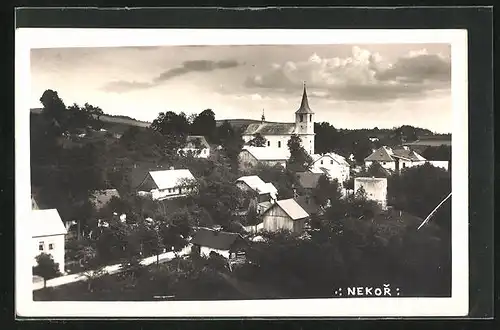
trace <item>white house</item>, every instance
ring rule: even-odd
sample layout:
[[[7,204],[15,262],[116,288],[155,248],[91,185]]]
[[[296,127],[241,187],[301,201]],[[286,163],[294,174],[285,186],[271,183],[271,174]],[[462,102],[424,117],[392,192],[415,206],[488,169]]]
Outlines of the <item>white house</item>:
[[[372,152],[369,156],[365,158],[365,167],[369,167],[374,163],[378,163],[385,169],[393,171],[398,172],[402,169],[408,167],[418,166],[422,165],[426,163],[426,159],[416,152],[405,146],[400,149],[394,149],[384,146]]]
[[[165,170],[150,171],[142,182],[137,188],[138,194],[145,196],[150,196],[155,200],[161,200],[184,196],[192,190],[192,184],[195,180],[195,179],[191,172],[187,169],[172,169]]]
[[[379,203],[383,210],[387,208],[387,178],[362,177],[356,177],[354,180],[354,192],[357,192],[362,186],[366,194],[367,199]]]
[[[313,155],[312,154],[313,162],[310,172],[317,173],[325,174],[331,179],[337,179],[339,183],[341,183],[349,179],[350,175],[350,166],[343,156],[342,156],[332,152],[321,155],[317,154]]]
[[[276,200],[277,196],[277,189],[271,182],[267,183],[262,180],[259,176],[254,175],[252,176],[242,176],[236,180],[236,185],[241,189],[246,191],[251,190],[257,192],[259,195],[259,202],[268,201],[272,201]]]
[[[303,94],[301,104],[299,108],[295,113],[295,121],[292,123],[275,123],[265,122],[265,117],[263,113],[261,123],[249,124],[242,136],[243,140],[247,143],[254,138],[257,133],[267,140],[266,144],[263,148],[271,149],[274,152],[278,152],[282,149],[288,150],[287,143],[291,136],[295,134],[301,138],[304,149],[310,154],[314,154],[314,140],[315,136],[314,129],[314,112],[310,109],[305,84],[304,85]]]
[[[206,140],[204,136],[188,136],[186,139],[186,145],[182,148],[177,151],[181,155],[187,155],[189,154],[197,158],[208,158],[210,155],[210,146]]]
[[[37,265],[36,257],[42,253],[50,254],[53,258],[54,262],[58,264],[60,273],[64,273],[65,263],[65,235],[68,233],[58,212],[56,209],[50,209],[40,210],[31,210],[31,220],[30,227],[32,235],[33,255],[33,266]]]

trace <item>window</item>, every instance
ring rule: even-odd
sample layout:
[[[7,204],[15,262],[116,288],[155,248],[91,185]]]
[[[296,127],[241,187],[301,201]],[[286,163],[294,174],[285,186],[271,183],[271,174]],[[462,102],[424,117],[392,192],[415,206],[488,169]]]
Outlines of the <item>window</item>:
[[[323,164],[323,160],[322,161],[321,159],[320,164]]]
[[[403,162],[402,165],[403,169],[404,168],[406,167],[406,163]]]
[[[310,114],[310,119],[308,120],[312,121],[312,114]]]
[[[39,242],[38,248],[39,246],[39,251],[43,251],[44,249],[44,242],[43,241]]]
[[[278,141],[278,148],[281,148],[281,141]]]
[[[270,141],[267,141],[267,145],[270,146]]]
[[[51,243],[49,245],[49,250],[53,250],[54,249],[54,245],[55,244]]]
[[[386,165],[386,162],[383,162],[383,165]]]
[[[303,122],[303,116],[304,115],[300,114],[300,122]]]
[[[332,161],[331,159],[330,164],[333,164],[333,160]]]

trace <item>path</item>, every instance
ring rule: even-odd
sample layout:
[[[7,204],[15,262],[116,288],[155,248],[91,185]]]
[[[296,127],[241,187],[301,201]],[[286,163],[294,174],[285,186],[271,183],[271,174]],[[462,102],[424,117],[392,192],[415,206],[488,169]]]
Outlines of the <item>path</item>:
[[[85,275],[86,272],[79,272],[81,273],[72,274],[59,277],[51,279],[46,281],[46,287],[54,287],[87,280],[87,278]],[[118,273],[122,271],[121,264],[116,264],[104,267],[104,271],[108,274],[114,274]],[[159,255],[159,262],[162,263],[166,262],[174,258],[175,254],[172,252],[167,252]],[[140,263],[145,266],[147,266],[156,263],[157,259],[157,256],[153,256],[142,259]],[[33,290],[39,290],[44,288],[43,281],[33,283]],[[184,255],[189,254],[191,248],[191,244],[189,244],[183,249],[182,249],[179,255]]]

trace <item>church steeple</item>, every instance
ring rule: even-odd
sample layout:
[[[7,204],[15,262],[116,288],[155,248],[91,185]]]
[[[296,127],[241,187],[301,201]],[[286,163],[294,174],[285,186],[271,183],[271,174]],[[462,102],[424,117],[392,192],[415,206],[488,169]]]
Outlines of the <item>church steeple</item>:
[[[264,110],[263,108],[262,113],[261,120],[263,124],[265,120]]]
[[[306,84],[304,80],[303,87],[303,94],[301,103],[300,108],[295,112],[298,113],[308,114],[312,114],[314,113],[310,108],[308,102],[307,94],[306,89]]]

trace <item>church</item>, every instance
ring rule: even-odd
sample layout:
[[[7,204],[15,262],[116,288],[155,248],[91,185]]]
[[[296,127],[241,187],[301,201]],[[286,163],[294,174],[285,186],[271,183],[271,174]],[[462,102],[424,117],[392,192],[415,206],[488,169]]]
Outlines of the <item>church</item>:
[[[278,154],[289,154],[288,148],[287,144],[292,135],[297,135],[301,138],[303,147],[310,155],[314,155],[314,141],[315,137],[314,128],[314,113],[309,106],[305,83],[304,84],[302,99],[299,109],[295,113],[295,123],[275,123],[265,122],[265,118],[263,113],[261,122],[251,124],[247,127],[242,136],[245,143],[253,139],[258,132],[266,141],[266,151],[275,152]]]

